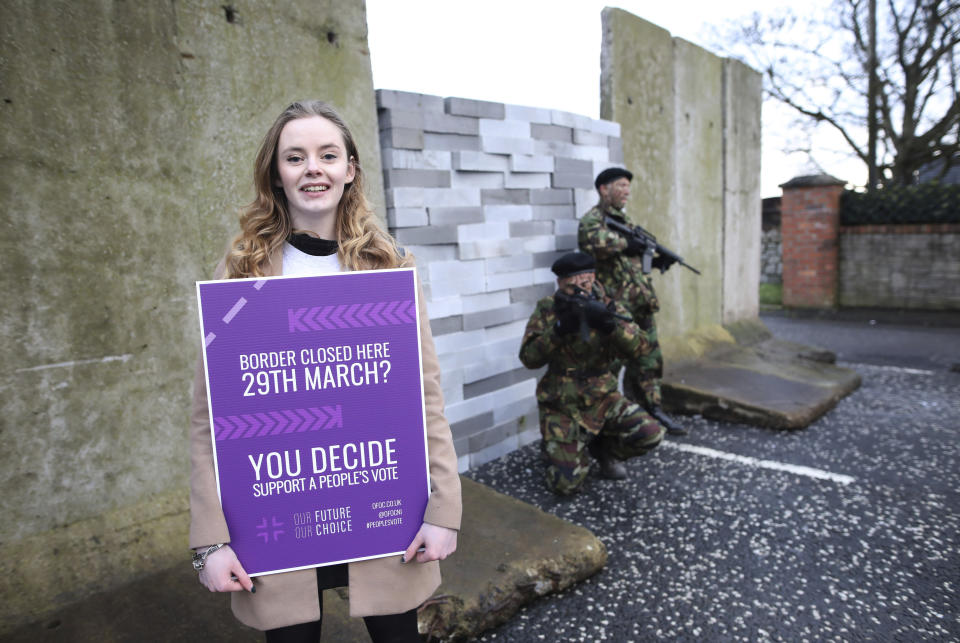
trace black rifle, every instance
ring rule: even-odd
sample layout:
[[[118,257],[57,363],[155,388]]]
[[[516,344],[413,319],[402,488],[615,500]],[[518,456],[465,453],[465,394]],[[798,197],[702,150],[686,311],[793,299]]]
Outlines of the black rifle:
[[[632,321],[631,317],[616,314],[590,293],[580,288],[576,288],[575,293],[571,295],[561,291],[555,296],[555,300],[562,304],[557,311],[558,315],[565,313],[573,312],[578,317],[580,338],[586,343],[589,339],[589,328],[588,315],[600,317],[614,318],[626,321]]]
[[[640,229],[623,224],[606,215],[604,221],[608,227],[629,238],[633,238],[640,242],[644,247],[642,263],[642,270],[644,274],[649,274],[652,270],[652,261],[655,254],[665,257],[672,263],[677,263],[700,275],[700,271],[688,264],[677,254],[656,242],[654,238]],[[660,267],[661,273],[665,272],[668,267]]]

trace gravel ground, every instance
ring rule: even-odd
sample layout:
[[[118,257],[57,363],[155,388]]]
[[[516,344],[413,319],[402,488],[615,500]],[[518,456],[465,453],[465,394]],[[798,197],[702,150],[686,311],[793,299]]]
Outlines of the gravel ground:
[[[604,571],[565,592],[530,604],[506,624],[481,636],[480,641],[770,641],[887,641],[960,640],[960,388],[960,374],[846,362],[863,376],[863,387],[806,430],[789,433],[689,417],[690,436],[673,438],[649,455],[628,462],[629,479],[620,483],[599,479],[594,471],[581,495],[562,500],[544,490],[536,443],[469,472],[469,477],[595,532],[611,555]]]

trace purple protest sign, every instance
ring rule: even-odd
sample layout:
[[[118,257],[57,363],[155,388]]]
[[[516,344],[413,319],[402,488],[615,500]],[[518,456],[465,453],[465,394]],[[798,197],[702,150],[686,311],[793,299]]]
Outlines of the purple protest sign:
[[[233,547],[248,573],[257,575],[402,553],[413,539],[421,524],[429,493],[417,299],[414,269],[342,273],[315,277],[284,277],[197,282],[197,286],[218,488]]]

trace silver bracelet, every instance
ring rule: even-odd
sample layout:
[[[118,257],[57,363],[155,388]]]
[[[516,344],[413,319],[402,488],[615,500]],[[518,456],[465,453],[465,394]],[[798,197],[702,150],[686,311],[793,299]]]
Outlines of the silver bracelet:
[[[193,554],[192,563],[194,569],[198,572],[204,568],[206,559],[212,553],[224,547],[225,543],[221,543],[209,546],[206,550],[201,553],[196,551]]]

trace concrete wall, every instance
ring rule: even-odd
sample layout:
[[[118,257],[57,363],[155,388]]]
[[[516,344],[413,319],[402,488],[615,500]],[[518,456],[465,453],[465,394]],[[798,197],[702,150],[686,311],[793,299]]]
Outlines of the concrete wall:
[[[557,257],[577,247],[577,217],[597,202],[593,179],[599,171],[621,162],[620,125],[554,110],[382,90],[377,90],[388,219],[396,238],[417,256],[443,375],[447,417],[451,423],[461,471],[491,460],[540,437],[534,390],[541,371],[527,370],[517,358],[523,331],[538,299],[555,291],[555,277],[549,268]]]
[[[839,262],[838,293],[839,305],[847,307],[875,307],[937,310],[960,310],[960,224],[921,224],[917,225],[870,225],[841,227],[839,239]]]
[[[374,102],[363,1],[295,0],[266,7],[256,3],[233,3],[239,10],[229,16],[221,2],[196,0],[143,3],[118,0],[63,1],[3,0],[0,10],[0,188],[2,233],[0,385],[3,447],[0,451],[0,596],[0,632],[89,593],[176,562],[186,564],[187,415],[193,365],[200,349],[193,281],[207,277],[236,225],[235,213],[251,196],[250,179],[254,152],[271,121],[291,99],[321,97],[340,107],[360,142],[373,196],[382,191]]]
[[[739,63],[724,60],[688,42],[670,37],[668,32],[625,11],[608,8],[603,10],[601,117],[621,124],[625,165],[636,174],[628,210],[631,218],[657,235],[658,239],[704,273],[699,277],[677,266],[654,280],[663,306],[657,322],[667,359],[681,350],[681,336],[713,326],[756,316],[758,309],[760,198],[759,185],[760,75]]]

